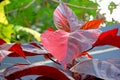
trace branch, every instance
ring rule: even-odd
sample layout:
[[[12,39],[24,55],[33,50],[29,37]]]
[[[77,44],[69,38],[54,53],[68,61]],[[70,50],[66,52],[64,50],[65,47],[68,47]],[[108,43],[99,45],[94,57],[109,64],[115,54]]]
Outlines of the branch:
[[[37,0],[31,0],[33,1],[29,2],[30,3],[20,8],[17,8],[13,10],[7,12],[4,14],[7,14],[15,12],[19,10],[20,11],[28,8]]]
[[[79,6],[67,3],[64,2],[64,4],[69,5],[67,6],[72,6],[72,7],[84,9],[91,10],[97,10],[97,8],[90,8],[82,6]],[[55,0],[50,0],[56,3],[61,3],[59,1]]]

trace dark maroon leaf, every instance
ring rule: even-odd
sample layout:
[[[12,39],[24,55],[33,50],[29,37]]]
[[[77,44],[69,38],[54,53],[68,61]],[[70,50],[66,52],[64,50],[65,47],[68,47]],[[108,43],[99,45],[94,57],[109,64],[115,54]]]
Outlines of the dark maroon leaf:
[[[41,65],[37,66],[39,65],[34,66],[36,65],[24,65],[20,64],[22,65],[18,64],[20,65],[16,65],[7,69],[4,73],[5,78],[8,80],[14,80],[24,76],[31,75],[36,75],[45,76],[51,78],[55,80],[69,80],[69,79],[66,75],[56,68],[49,66]]]

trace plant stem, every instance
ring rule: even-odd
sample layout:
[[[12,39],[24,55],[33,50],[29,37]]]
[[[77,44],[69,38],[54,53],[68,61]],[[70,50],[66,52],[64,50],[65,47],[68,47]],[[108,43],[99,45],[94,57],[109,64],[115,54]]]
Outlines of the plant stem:
[[[72,7],[84,9],[91,10],[97,10],[97,8],[93,8],[81,6],[79,6],[67,3],[64,2],[64,4],[69,5],[67,6],[72,6]],[[60,3],[62,1],[60,0],[61,1],[54,0],[50,0],[56,3]]]
[[[55,63],[61,65],[61,64],[54,60],[48,55],[47,56],[48,58]]]

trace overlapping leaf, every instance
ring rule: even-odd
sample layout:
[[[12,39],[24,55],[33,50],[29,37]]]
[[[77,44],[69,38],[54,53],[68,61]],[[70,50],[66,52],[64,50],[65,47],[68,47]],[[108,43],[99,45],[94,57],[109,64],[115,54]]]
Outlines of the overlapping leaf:
[[[32,56],[39,55],[43,55],[48,54],[48,51],[40,44],[34,42],[26,44],[21,45],[17,43],[13,43],[7,44],[4,40],[0,39],[0,58],[1,58],[0,62],[3,61],[1,60],[5,58],[5,56],[14,57],[21,57],[26,58],[26,56]]]
[[[49,66],[37,64],[30,65],[24,64],[19,64],[15,65],[11,67],[6,69],[3,73],[4,76],[2,77],[4,77],[8,80],[13,80],[18,79],[24,76],[33,75],[45,76],[52,79],[57,80],[69,80],[69,78],[61,71],[56,68]]]
[[[1,39],[0,42],[1,40],[0,51],[0,55],[1,59],[0,63],[4,57],[5,59],[5,56],[10,56],[10,54],[12,54],[23,57],[23,58],[27,58],[26,57],[22,49],[20,44],[14,43],[9,44],[5,43],[5,41]]]
[[[57,58],[59,62],[64,64],[68,63],[74,59],[80,54],[78,53],[81,53],[91,48],[92,47],[92,43],[94,43],[95,39],[96,41],[98,34],[99,36],[99,30],[97,33],[96,30],[80,30],[70,33],[66,32],[62,30],[58,30],[56,31],[47,31],[44,33],[43,33],[41,37],[42,43],[47,50],[56,58]],[[93,35],[95,36],[92,36]]]
[[[114,59],[114,62],[110,63],[112,62],[107,61],[103,61],[95,59],[89,59],[91,60],[86,60],[77,64],[73,67],[71,69],[72,72],[82,73],[95,76],[106,80],[120,80],[120,74],[119,76],[120,72],[120,68],[115,65],[120,65],[120,63],[113,63],[116,62]],[[117,59],[117,61],[119,60],[120,62],[120,59]]]

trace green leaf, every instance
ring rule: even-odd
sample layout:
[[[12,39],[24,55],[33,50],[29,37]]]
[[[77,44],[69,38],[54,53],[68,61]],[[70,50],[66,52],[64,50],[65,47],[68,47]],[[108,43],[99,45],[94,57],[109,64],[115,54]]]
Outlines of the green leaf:
[[[42,35],[38,32],[32,29],[25,27],[20,26],[16,26],[16,30],[18,31],[22,30],[28,33],[32,34],[37,41],[40,41],[40,35]]]
[[[10,42],[11,38],[11,37],[13,26],[12,24],[4,25],[6,24],[0,24],[0,38],[4,39],[6,42]]]

